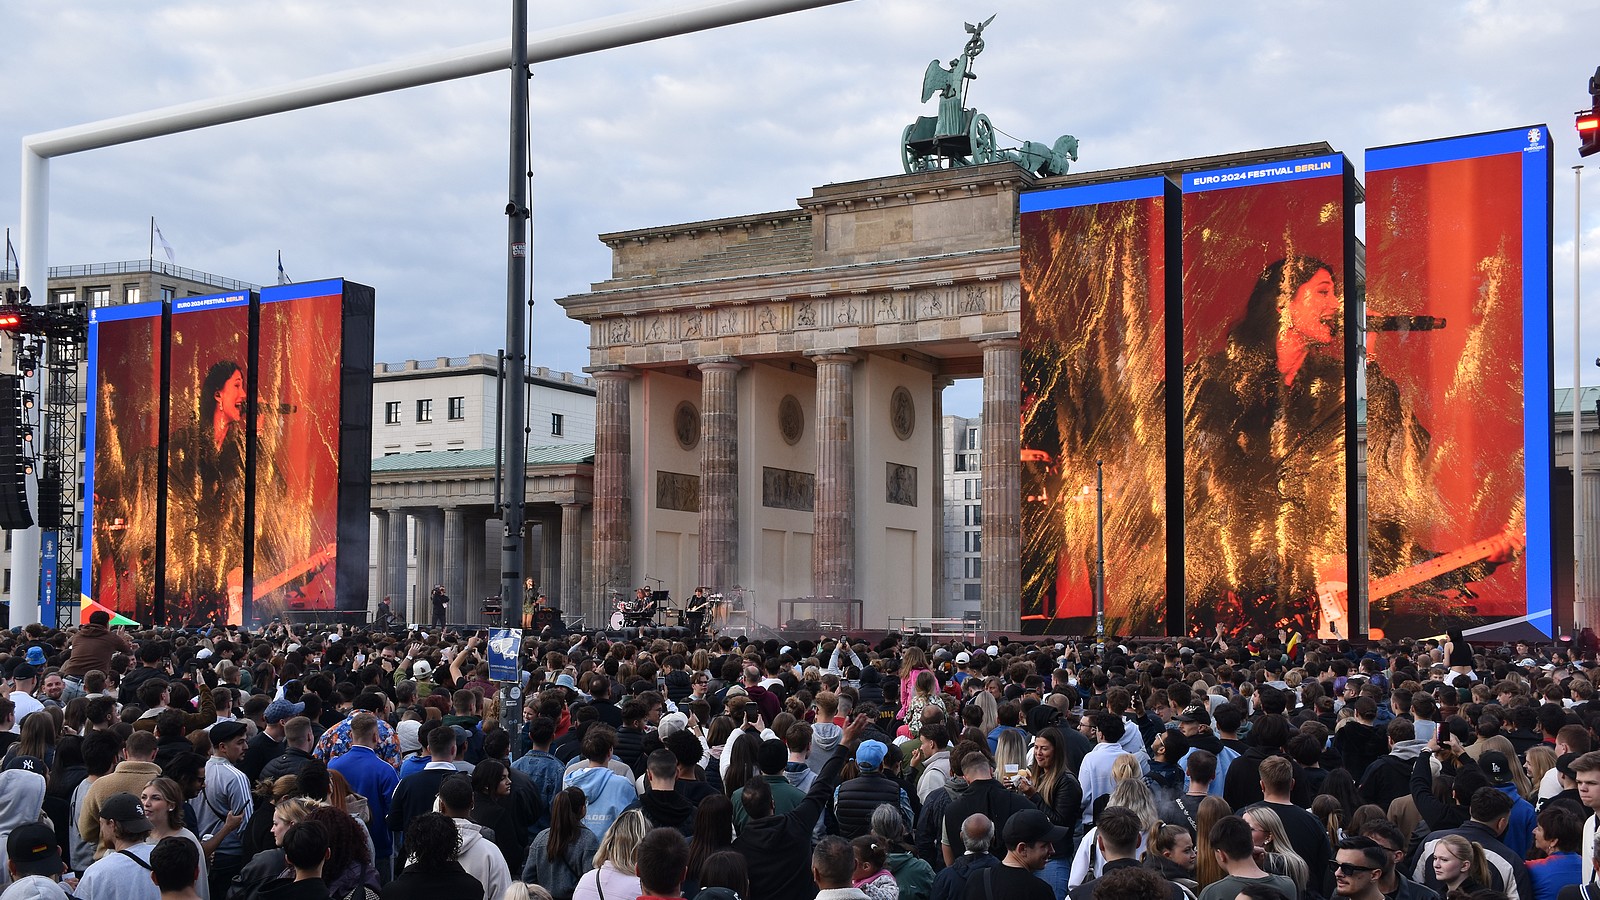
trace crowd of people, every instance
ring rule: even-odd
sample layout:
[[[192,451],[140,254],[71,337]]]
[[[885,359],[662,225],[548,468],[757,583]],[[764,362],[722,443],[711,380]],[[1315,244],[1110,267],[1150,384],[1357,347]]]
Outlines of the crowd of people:
[[[0,828],[2,900],[636,900],[1147,900],[1379,900],[1570,900],[1599,895],[1600,715],[1591,660],[1560,645],[1469,646],[1464,640],[1304,641],[1297,635],[1088,644],[1053,640],[973,642],[891,634],[880,641],[617,638],[586,634],[525,640],[518,692],[490,680],[484,633],[467,628],[287,627],[193,631],[111,629],[100,612],[84,626],[57,631],[34,625],[0,634]]]

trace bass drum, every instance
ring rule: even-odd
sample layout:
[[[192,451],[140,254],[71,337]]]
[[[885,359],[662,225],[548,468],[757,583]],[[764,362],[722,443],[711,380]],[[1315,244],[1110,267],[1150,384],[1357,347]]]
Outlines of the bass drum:
[[[622,610],[616,610],[609,619],[609,627],[614,630],[619,630],[625,627],[625,619]]]

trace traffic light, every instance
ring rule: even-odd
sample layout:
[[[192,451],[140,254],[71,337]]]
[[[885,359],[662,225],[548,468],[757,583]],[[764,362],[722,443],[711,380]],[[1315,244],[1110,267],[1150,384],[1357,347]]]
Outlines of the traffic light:
[[[1575,125],[1580,141],[1579,156],[1587,156],[1600,152],[1600,67],[1589,81],[1589,91],[1593,101],[1590,110],[1577,112]]]

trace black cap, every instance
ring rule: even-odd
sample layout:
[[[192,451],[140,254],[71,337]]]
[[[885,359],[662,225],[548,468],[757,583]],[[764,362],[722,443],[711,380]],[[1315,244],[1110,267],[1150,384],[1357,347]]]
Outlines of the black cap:
[[[14,757],[5,764],[4,770],[22,770],[36,773],[43,776],[47,770],[44,760],[30,755],[19,755]]]
[[[1575,779],[1575,774],[1571,767],[1572,763],[1576,761],[1582,754],[1573,752],[1569,752],[1558,757],[1555,763],[1555,767],[1560,775],[1568,778]]]
[[[213,744],[225,743],[245,734],[248,729],[244,723],[237,721],[223,721],[215,724],[208,730]]]
[[[19,826],[12,831],[6,841],[7,858],[15,868],[19,876],[38,875],[49,877],[60,876],[64,869],[54,828],[40,823],[27,823]]]
[[[1071,833],[1067,827],[1053,825],[1047,815],[1042,811],[1034,809],[1026,809],[1012,814],[1005,822],[1003,837],[1007,848],[1024,843],[1035,843],[1041,841],[1059,842]]]
[[[1479,764],[1491,784],[1497,786],[1511,783],[1514,777],[1511,769],[1511,765],[1505,754],[1499,751],[1487,751],[1479,755]]]
[[[34,667],[24,662],[15,667],[12,674],[12,679],[20,681],[35,678],[37,673]]]
[[[1212,725],[1212,718],[1206,706],[1196,704],[1184,708],[1177,718],[1177,722],[1184,723],[1202,724],[1208,726]]]
[[[118,823],[123,831],[130,834],[145,834],[152,830],[152,825],[146,814],[143,804],[132,793],[122,792],[110,796],[101,805],[99,817],[112,820]]]

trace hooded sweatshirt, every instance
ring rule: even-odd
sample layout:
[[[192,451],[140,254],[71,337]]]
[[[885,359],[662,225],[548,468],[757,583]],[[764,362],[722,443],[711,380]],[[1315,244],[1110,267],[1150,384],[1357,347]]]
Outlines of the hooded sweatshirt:
[[[662,827],[676,829],[687,837],[692,835],[693,825],[696,808],[684,795],[674,790],[646,790],[639,798],[639,805],[652,827]]]
[[[53,879],[38,875],[29,875],[15,882],[5,890],[3,896],[10,900],[68,900],[68,895],[64,887]]]
[[[784,776],[790,784],[802,792],[807,792],[814,781],[816,774],[809,766],[809,761],[805,763],[790,761],[785,764]]]
[[[1397,743],[1389,754],[1373,762],[1360,778],[1360,795],[1366,802],[1378,805],[1385,810],[1394,799],[1410,794],[1409,782],[1416,758],[1427,745],[1427,740],[1410,740]]]
[[[587,804],[587,812],[583,822],[598,838],[602,838],[621,813],[638,803],[638,794],[630,779],[619,775],[604,766],[588,766],[569,773],[564,780],[564,787],[577,787],[584,792]],[[491,900],[499,900],[499,893],[491,894]]]
[[[466,819],[453,818],[462,842],[454,859],[484,887],[484,900],[501,900],[511,883],[511,877],[503,855],[498,846],[484,835],[482,827]],[[469,898],[454,898],[454,900],[469,900]]]
[[[827,721],[813,724],[812,749],[806,765],[815,773],[819,773],[830,758],[838,751],[843,729],[838,725]]]
[[[46,789],[45,777],[19,768],[0,772],[0,887],[8,886],[11,882],[4,851],[10,833],[16,828],[24,824],[49,821],[41,809]]]

